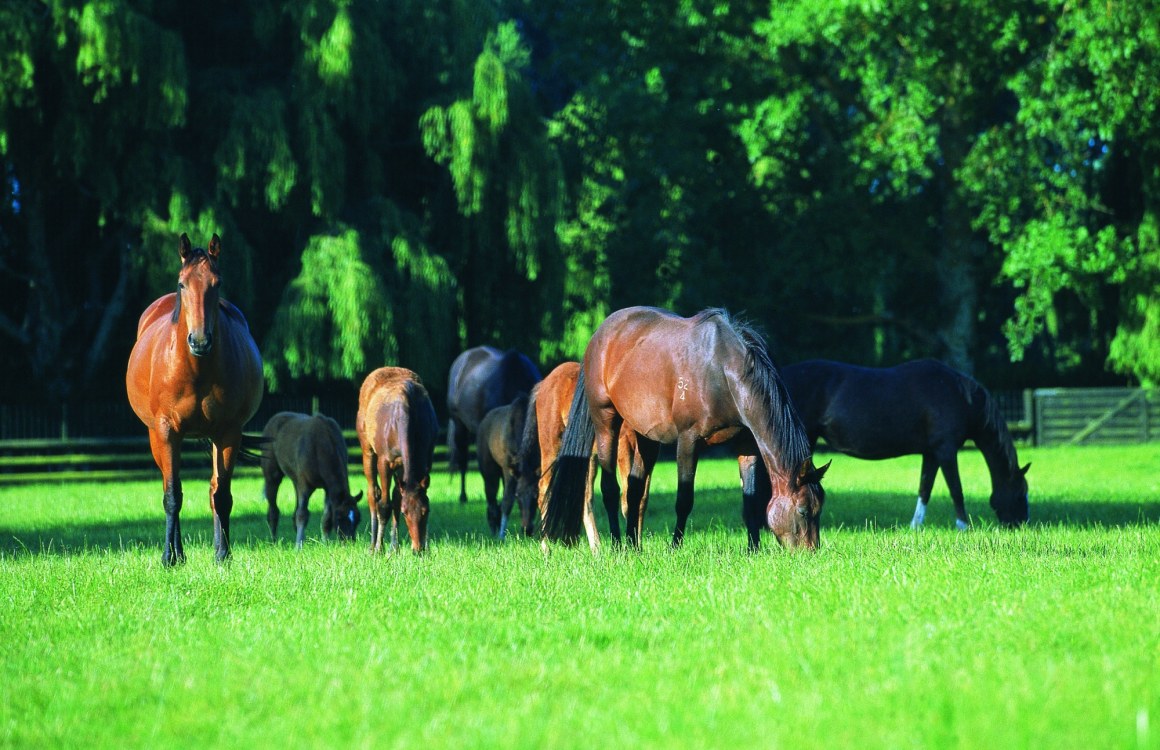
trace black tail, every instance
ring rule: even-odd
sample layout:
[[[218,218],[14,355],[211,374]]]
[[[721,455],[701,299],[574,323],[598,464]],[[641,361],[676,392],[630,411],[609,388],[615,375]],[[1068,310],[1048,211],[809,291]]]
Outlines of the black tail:
[[[518,466],[521,479],[527,478],[534,485],[536,476],[540,469],[540,448],[539,443],[538,420],[536,409],[536,393],[534,389],[528,400],[518,455]]]
[[[595,427],[590,418],[588,400],[585,389],[584,371],[581,367],[563,438],[547,493],[546,509],[543,521],[543,532],[546,538],[572,542],[578,539],[581,532],[589,462],[594,447]]]
[[[252,465],[260,465],[263,458],[264,450],[274,439],[260,434],[243,433],[237,456],[237,463]],[[212,442],[207,438],[199,438],[197,441],[206,453],[212,455]]]

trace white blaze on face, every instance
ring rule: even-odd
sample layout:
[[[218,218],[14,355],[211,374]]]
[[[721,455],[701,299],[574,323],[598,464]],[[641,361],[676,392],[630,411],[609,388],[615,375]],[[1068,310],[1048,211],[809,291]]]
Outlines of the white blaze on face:
[[[920,497],[917,502],[915,512],[911,524],[912,528],[917,528],[923,525],[926,511],[926,505]]]

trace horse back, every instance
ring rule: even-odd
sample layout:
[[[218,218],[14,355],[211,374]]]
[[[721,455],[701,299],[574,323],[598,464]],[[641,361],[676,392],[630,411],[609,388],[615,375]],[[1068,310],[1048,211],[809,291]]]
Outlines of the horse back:
[[[974,403],[974,381],[940,362],[928,359],[909,362],[890,368],[870,368],[820,360],[809,361],[782,368],[783,379],[811,439],[822,437],[836,450],[862,458],[883,458],[957,447],[965,440],[977,407]]]
[[[370,373],[360,389],[359,409],[356,421],[356,429],[364,451],[369,450],[386,461],[394,469],[402,468],[406,476],[419,478],[429,475],[433,462],[434,449],[438,430],[437,418],[428,393],[416,373],[405,368],[385,367]]]
[[[295,483],[302,481],[313,488],[322,487],[329,492],[340,491],[348,481],[347,453],[345,440],[336,421],[324,415],[318,414],[312,416],[293,412],[279,412],[268,421],[262,435],[269,440],[263,452],[264,469],[273,463]]]
[[[584,366],[589,399],[596,409],[611,405],[633,430],[662,443],[674,442],[678,433],[694,428],[701,436],[711,436],[741,423],[729,378],[731,372],[739,374],[744,366],[745,346],[724,320],[715,319],[710,311],[687,319],[661,309],[634,306],[609,315],[593,337],[586,352]]]

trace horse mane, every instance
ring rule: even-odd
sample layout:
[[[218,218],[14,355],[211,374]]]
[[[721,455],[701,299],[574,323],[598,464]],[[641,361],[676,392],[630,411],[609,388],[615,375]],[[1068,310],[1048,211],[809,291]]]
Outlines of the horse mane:
[[[976,381],[964,375],[964,383],[969,390],[968,403],[975,407],[976,429],[977,434],[974,438],[977,445],[982,436],[993,436],[998,447],[1009,470],[1013,474],[1018,471],[1018,460],[1014,443],[1007,426],[1006,420],[999,409],[998,401],[990,394],[988,390]]]
[[[744,347],[746,365],[741,379],[759,399],[765,414],[767,433],[781,449],[782,456],[789,465],[781,468],[796,472],[811,459],[812,453],[807,433],[768,351],[767,343],[758,330],[749,322],[735,318],[722,308],[708,308],[694,316],[694,322],[698,325],[713,317],[717,317],[738,336]]]

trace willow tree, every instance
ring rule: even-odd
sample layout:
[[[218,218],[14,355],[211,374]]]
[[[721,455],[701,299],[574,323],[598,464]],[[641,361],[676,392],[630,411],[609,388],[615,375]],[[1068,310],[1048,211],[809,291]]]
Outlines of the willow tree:
[[[555,224],[559,211],[560,176],[554,149],[550,146],[540,112],[526,77],[530,53],[514,21],[504,21],[489,31],[480,52],[471,63],[471,92],[429,108],[421,117],[422,140],[429,156],[446,170],[443,205],[454,205],[455,215],[436,229],[435,241],[447,256],[460,283],[461,338],[465,347],[484,343],[519,347],[535,356],[547,353],[540,351],[540,340],[554,338],[561,323],[549,311],[563,284],[564,269],[557,247]]]

